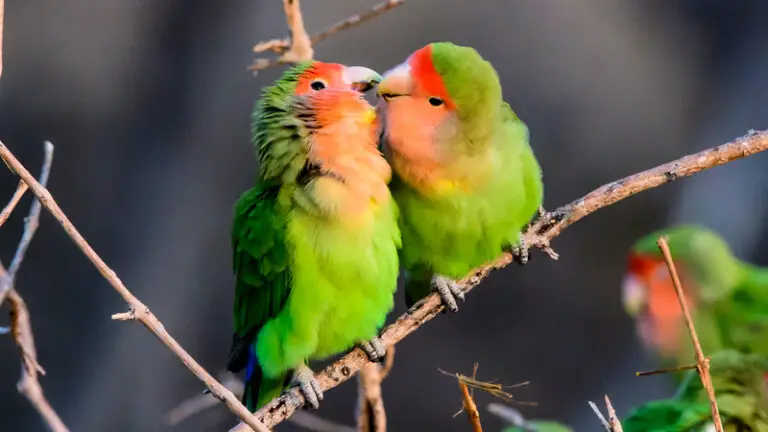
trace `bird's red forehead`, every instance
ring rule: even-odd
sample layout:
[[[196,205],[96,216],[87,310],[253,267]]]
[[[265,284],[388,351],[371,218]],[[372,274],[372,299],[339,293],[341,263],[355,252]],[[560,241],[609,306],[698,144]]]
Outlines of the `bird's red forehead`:
[[[303,74],[299,77],[295,91],[295,95],[302,95],[312,92],[311,83],[319,79],[324,81],[327,88],[339,88],[350,87],[343,79],[343,74],[344,66],[340,64],[316,61],[303,72]]]
[[[639,255],[634,253],[630,255],[628,261],[628,269],[630,273],[643,275],[653,271],[659,263],[663,262],[661,259],[645,255]]]
[[[448,108],[452,109],[456,107],[451,99],[441,75],[437,71],[432,60],[432,46],[428,45],[412,53],[408,60],[408,64],[411,69],[411,75],[413,79],[414,90],[414,94],[427,97],[434,96],[441,98],[445,103]]]

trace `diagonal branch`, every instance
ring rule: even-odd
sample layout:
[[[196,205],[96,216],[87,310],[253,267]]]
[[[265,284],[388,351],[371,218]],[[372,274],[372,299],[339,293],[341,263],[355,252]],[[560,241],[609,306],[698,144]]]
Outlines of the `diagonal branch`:
[[[723,427],[709,370],[709,358],[704,356],[687,303],[684,296],[682,286],[675,265],[670,252],[666,237],[660,237],[657,244],[663,255],[670,274],[679,303],[684,315],[685,321],[689,331],[695,351],[696,367],[704,388],[706,390],[710,404],[715,430],[718,432],[723,432]]]
[[[162,324],[149,309],[145,304],[132,294],[114,272],[92,248],[63,212],[46,188],[34,178],[1,141],[0,144],[0,156],[21,179],[26,183],[42,204],[55,218],[62,226],[66,232],[105,278],[129,305],[130,311],[122,317],[139,321],[169,348],[182,362],[185,366],[207,386],[215,397],[225,403],[228,408],[245,422],[253,429],[262,432],[268,432],[267,428],[251,413],[242,404],[233,393],[221,384],[187,353],[175,339],[167,332]],[[12,273],[13,263],[9,272]]]
[[[291,34],[290,38],[280,39],[274,39],[259,43],[252,48],[255,53],[271,51],[280,56],[273,59],[258,58],[248,69],[252,71],[258,71],[282,64],[311,60],[314,54],[313,46],[325,39],[339,32],[363,23],[385,12],[403,4],[406,0],[389,0],[376,5],[366,12],[354,15],[336,23],[321,32],[309,37],[304,25],[299,0],[283,0],[287,24]]]
[[[729,143],[696,153],[605,185],[574,201],[551,212],[542,214],[526,231],[523,237],[529,246],[548,250],[552,239],[559,235],[564,229],[592,213],[642,191],[653,188],[696,173],[737,160],[768,149],[768,131],[751,132]],[[433,293],[426,297],[420,304],[398,318],[395,323],[386,328],[381,338],[386,347],[394,345],[440,313],[444,308],[438,295]],[[356,349],[329,366],[316,376],[323,390],[327,391],[347,380],[360,370],[368,361],[366,356],[361,349]],[[282,396],[272,401],[256,413],[267,427],[273,427],[291,415],[297,408],[286,403],[288,397]],[[512,262],[511,254],[505,254],[495,261],[477,268],[457,283],[465,293],[473,289],[493,270],[504,267]],[[292,395],[303,402],[303,397],[297,389],[292,389]],[[247,430],[244,425],[239,424],[230,432]]]

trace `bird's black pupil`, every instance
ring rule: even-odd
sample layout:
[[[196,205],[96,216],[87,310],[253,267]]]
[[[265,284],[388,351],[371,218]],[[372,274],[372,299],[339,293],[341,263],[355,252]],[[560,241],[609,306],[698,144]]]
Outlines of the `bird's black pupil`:
[[[313,81],[311,84],[311,88],[314,90],[318,91],[323,89],[325,88],[325,84],[321,81]]]
[[[429,99],[429,103],[433,106],[439,106],[443,104],[443,102],[440,98],[434,97],[430,97]]]

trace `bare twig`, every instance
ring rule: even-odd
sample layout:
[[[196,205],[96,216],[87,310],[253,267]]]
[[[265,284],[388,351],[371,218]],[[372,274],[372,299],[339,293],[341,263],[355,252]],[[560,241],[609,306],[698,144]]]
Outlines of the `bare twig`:
[[[623,432],[623,429],[615,410],[612,405],[611,401],[607,395],[605,395],[605,400],[606,406],[608,413],[608,421],[612,431],[615,432]]]
[[[648,371],[642,371],[636,372],[636,376],[640,377],[653,375],[660,374],[664,374],[678,372],[688,370],[697,369],[697,364],[687,365],[670,368],[661,369]]]
[[[12,286],[19,268],[24,258],[26,252],[38,228],[41,209],[40,203],[38,199],[34,199],[25,222],[23,233],[11,263],[5,275],[0,278],[0,305],[2,305],[7,292]],[[40,178],[40,183],[44,188],[47,183],[49,177],[52,164],[54,148],[50,141],[44,141],[44,160]]]
[[[46,399],[38,378],[38,374],[44,374],[43,368],[37,363],[35,346],[28,309],[25,302],[15,289],[11,288],[7,296],[11,311],[12,322],[11,326],[15,341],[22,355],[21,377],[17,385],[18,391],[25,396],[37,411],[50,430],[54,432],[68,432],[69,430]],[[0,264],[0,271],[5,271]]]
[[[599,420],[604,429],[609,432],[613,432],[611,426],[598,407],[594,402],[590,401],[587,402]]]
[[[18,204],[21,199],[26,191],[28,190],[28,186],[21,180],[14,194],[11,199],[5,207],[0,213],[0,227],[4,224],[10,215]]]
[[[216,398],[224,402],[229,409],[239,417],[253,429],[262,432],[268,432],[267,428],[251,413],[242,404],[231,392],[214,378],[182,348],[178,342],[167,332],[162,324],[152,313],[147,306],[131,293],[115,273],[92,248],[63,212],[46,188],[37,181],[9,150],[4,144],[0,142],[0,156],[23,181],[28,184],[31,190],[37,197],[45,208],[53,215],[72,239],[105,278],[128,304],[130,308],[129,317],[141,322],[177,356],[187,368],[205,384]],[[12,273],[13,263],[8,272]]]
[[[473,395],[468,386],[465,380],[458,379],[458,384],[462,394],[462,403],[463,409],[467,414],[468,420],[472,428],[473,432],[482,432],[482,426],[480,420],[479,412],[473,398]],[[478,366],[476,362],[473,369],[473,374],[472,379],[475,380]]]
[[[704,356],[685,298],[680,280],[673,260],[670,252],[666,237],[661,236],[657,243],[663,255],[670,274],[672,278],[673,284],[694,346],[697,365],[697,370],[709,399],[716,432],[723,432],[723,427],[709,371],[709,358]]]
[[[305,29],[299,4],[299,0],[283,0],[287,23],[291,34],[291,38],[279,39],[274,39],[256,44],[252,49],[256,53],[271,51],[279,55],[279,57],[272,59],[257,58],[248,69],[252,71],[258,71],[282,64],[309,60],[313,58],[313,46],[325,39],[339,32],[367,21],[385,12],[403,4],[406,0],[389,0],[376,5],[371,9],[363,13],[351,16],[314,35],[310,38]]]
[[[381,384],[384,379],[391,369],[394,363],[395,347],[393,346],[387,349],[385,358],[385,362],[382,366],[377,363],[368,363],[363,367],[358,375],[358,396],[356,412],[357,431],[362,432],[386,432],[387,428],[386,413],[382,395]]]
[[[734,161],[768,149],[768,131],[750,131],[747,135],[740,137],[729,143],[699,152],[607,184],[574,201],[551,212],[542,212],[537,220],[529,226],[524,235],[527,245],[540,248],[556,259],[556,254],[550,249],[550,241],[561,233],[564,229],[592,213],[638,193],[708,169]],[[391,347],[439,314],[444,308],[438,294],[432,293],[416,306],[398,318],[395,323],[386,328],[381,337],[386,347]],[[369,360],[361,349],[356,349],[326,368],[316,376],[323,390],[327,391],[350,378]],[[268,427],[273,427],[291,415],[297,409],[287,403],[287,397],[283,396],[272,401],[256,413]],[[504,267],[512,262],[511,254],[505,254],[497,260],[474,270],[457,283],[465,293],[473,289],[493,270]],[[303,397],[298,390],[293,389],[291,394],[303,402]],[[246,430],[242,424],[233,428],[230,432]]]
[[[18,391],[23,394],[38,412],[49,429],[55,432],[68,432],[68,429],[47,400],[40,384],[38,375],[45,375],[45,371],[37,360],[37,355],[28,307],[21,296],[13,287],[16,275],[23,261],[25,253],[29,246],[39,225],[40,209],[39,201],[35,199],[31,206],[29,214],[26,219],[24,230],[9,271],[0,262],[0,304],[6,296],[10,307],[11,325],[11,332],[21,355],[21,376],[17,386]],[[52,162],[53,146],[50,142],[46,142],[44,162],[40,179],[41,184],[45,184],[49,176]],[[2,14],[2,0],[0,0],[0,14]],[[19,191],[24,189],[18,187],[16,195],[20,195]]]

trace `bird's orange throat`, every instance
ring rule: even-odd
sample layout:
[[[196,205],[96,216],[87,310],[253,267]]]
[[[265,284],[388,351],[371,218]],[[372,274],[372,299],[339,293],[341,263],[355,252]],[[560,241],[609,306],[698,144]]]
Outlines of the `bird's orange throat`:
[[[390,200],[388,184],[391,178],[391,169],[376,146],[377,123],[365,122],[358,117],[336,121],[313,132],[310,141],[308,160],[322,170],[326,175],[315,180],[312,189],[313,200],[327,215],[350,219],[364,216]]]

